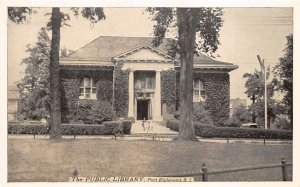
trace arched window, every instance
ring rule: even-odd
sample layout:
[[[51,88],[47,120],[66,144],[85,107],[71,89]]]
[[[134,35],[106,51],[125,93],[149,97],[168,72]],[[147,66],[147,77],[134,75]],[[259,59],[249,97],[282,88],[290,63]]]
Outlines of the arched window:
[[[199,79],[195,79],[193,82],[193,100],[194,102],[198,102],[205,101],[206,95],[205,90],[205,86],[203,82],[204,81],[202,81]]]
[[[79,99],[96,99],[96,85],[95,81],[91,78],[90,77],[86,77],[82,79],[80,85],[80,94]]]

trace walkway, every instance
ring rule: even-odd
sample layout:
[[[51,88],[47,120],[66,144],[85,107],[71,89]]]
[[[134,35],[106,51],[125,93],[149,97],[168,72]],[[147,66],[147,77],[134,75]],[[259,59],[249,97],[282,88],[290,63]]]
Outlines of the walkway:
[[[132,124],[131,131],[131,133],[132,135],[137,134],[161,134],[176,135],[179,133],[170,129],[165,126],[153,121],[149,121],[145,122],[144,127],[142,125],[142,121],[136,121],[136,122]]]

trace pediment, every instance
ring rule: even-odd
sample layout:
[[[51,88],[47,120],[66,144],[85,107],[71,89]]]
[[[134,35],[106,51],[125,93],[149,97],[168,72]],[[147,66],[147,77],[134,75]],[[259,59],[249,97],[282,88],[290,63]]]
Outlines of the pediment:
[[[167,62],[175,62],[176,60],[167,54],[147,44],[143,44],[145,45],[141,45],[133,49],[119,55],[113,58],[114,60],[119,61],[119,60],[126,61],[148,61]]]

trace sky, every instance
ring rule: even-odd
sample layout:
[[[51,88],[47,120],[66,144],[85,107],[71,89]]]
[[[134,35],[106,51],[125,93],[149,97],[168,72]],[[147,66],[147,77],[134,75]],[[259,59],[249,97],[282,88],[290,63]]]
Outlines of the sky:
[[[231,72],[230,77],[231,84],[230,91],[230,97],[246,99],[245,88],[245,80],[242,75],[245,73],[251,73],[260,68],[256,55],[260,55],[271,68],[277,63],[279,58],[283,56],[286,45],[286,36],[293,32],[293,8],[225,8],[223,17],[224,24],[220,31],[220,46],[216,53],[218,55],[217,60],[228,62],[238,65],[238,69]],[[64,26],[61,30],[61,47],[66,47],[67,49],[76,50],[100,36],[152,36],[154,22],[150,20],[150,15],[146,12],[144,8],[104,8],[106,19],[92,26],[85,18],[71,16],[71,21],[67,22],[72,26]],[[37,34],[41,27],[46,25],[49,18],[45,13],[50,12],[50,8],[39,8],[37,14],[32,16],[28,23],[22,24],[16,24],[8,21],[8,84],[9,86],[20,80],[24,74],[25,66],[20,64],[23,58],[29,55],[25,52],[27,44],[32,44],[36,41]],[[66,13],[69,9],[61,9]],[[174,36],[170,32],[167,36]]]

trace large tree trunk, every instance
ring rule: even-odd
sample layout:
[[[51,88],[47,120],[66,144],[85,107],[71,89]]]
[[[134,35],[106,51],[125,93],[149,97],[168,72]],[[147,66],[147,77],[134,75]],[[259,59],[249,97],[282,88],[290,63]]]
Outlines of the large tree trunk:
[[[60,89],[60,76],[59,61],[60,39],[60,35],[61,17],[60,8],[52,8],[51,24],[52,30],[51,50],[50,53],[50,139],[60,139],[61,137],[61,122]]]
[[[198,10],[191,8],[177,8],[178,33],[179,35],[179,46],[181,62],[180,79],[180,125],[179,134],[176,140],[193,141],[198,141],[197,137],[195,136],[195,132],[193,122],[193,62],[195,41],[196,29],[197,24],[199,19]]]

